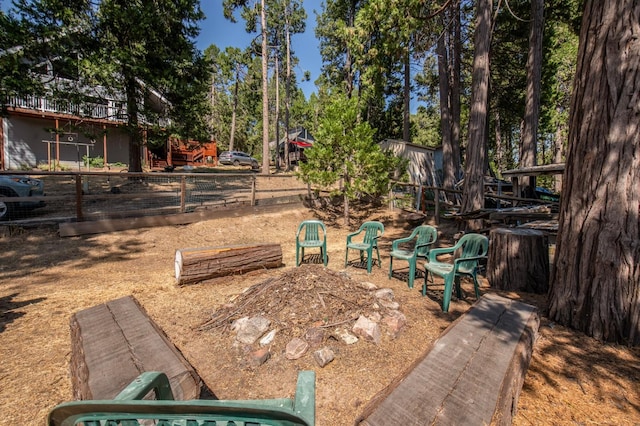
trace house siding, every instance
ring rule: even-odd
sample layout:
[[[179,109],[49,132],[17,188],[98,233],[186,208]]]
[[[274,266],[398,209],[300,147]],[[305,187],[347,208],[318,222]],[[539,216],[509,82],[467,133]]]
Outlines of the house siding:
[[[408,160],[407,171],[410,177],[410,183],[417,185],[428,185],[439,186],[438,168],[436,159],[440,159],[440,166],[442,156],[436,149],[418,145],[399,140],[386,139],[380,142],[381,149],[393,152],[398,157],[403,158]]]
[[[56,128],[56,118],[11,115],[3,119],[3,148],[0,152],[4,155],[3,161],[4,169],[13,170],[32,168],[58,160],[60,165],[75,169],[84,167],[83,162],[83,156],[87,155],[87,148],[89,157],[100,157],[105,158],[104,147],[104,139],[102,135],[102,125],[96,123],[95,132],[99,135],[92,145],[88,136],[83,135],[81,131],[73,131],[73,134],[61,135],[59,139],[60,143],[56,148],[56,137],[50,130]],[[112,163],[119,162],[128,163],[128,152],[129,138],[127,134],[117,127],[107,127],[107,162]],[[69,125],[70,120],[59,119],[58,126],[62,129]]]

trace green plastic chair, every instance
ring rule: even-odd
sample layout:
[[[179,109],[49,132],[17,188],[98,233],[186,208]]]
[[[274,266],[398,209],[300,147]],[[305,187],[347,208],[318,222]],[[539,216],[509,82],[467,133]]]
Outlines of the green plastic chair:
[[[58,405],[48,415],[47,422],[48,426],[99,425],[112,425],[133,426],[151,424],[167,426],[229,425],[244,426],[311,426],[315,424],[315,371],[310,371],[299,371],[295,396],[293,400],[289,398],[260,400],[202,400],[174,401],[167,375],[160,372],[144,372],[112,400],[86,400],[69,402]],[[155,391],[156,400],[142,399],[152,391]]]
[[[466,234],[452,247],[431,249],[429,252],[428,261],[424,264],[425,268],[425,275],[423,289],[423,295],[426,295],[428,274],[431,274],[433,283],[433,275],[441,276],[444,280],[445,285],[442,306],[443,312],[448,312],[450,302],[452,294],[454,280],[456,284],[456,293],[458,298],[461,298],[461,292],[459,278],[462,276],[468,276],[473,279],[476,298],[479,298],[479,287],[477,276],[480,260],[487,258],[488,245],[489,241],[486,236],[473,233]],[[452,263],[438,261],[437,257],[443,254],[450,254],[455,257]]]
[[[373,221],[363,222],[358,231],[347,235],[345,262],[345,268],[348,264],[348,257],[349,249],[354,249],[360,251],[360,262],[364,263],[364,257],[365,251],[367,256],[367,272],[371,274],[373,249],[376,250],[378,266],[381,267],[381,261],[377,241],[379,237],[383,235],[384,231],[384,226],[381,222]]]
[[[413,288],[417,261],[418,258],[427,258],[430,247],[437,241],[437,231],[434,227],[427,225],[422,225],[415,228],[409,237],[397,239],[392,242],[392,247],[390,252],[389,279],[393,274],[393,262],[394,258],[407,261],[409,265],[409,270],[407,282],[409,288]]]
[[[300,265],[304,259],[305,248],[320,248],[320,254],[322,258],[324,266],[327,266],[328,260],[326,244],[326,229],[324,223],[318,220],[306,220],[301,222],[296,233],[296,267]]]

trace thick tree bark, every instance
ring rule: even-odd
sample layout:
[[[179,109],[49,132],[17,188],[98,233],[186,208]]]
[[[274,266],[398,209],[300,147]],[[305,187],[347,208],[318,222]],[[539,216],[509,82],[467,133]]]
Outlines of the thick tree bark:
[[[639,222],[640,178],[640,2],[633,0],[610,2],[586,0],[582,23],[578,59],[570,116],[567,163],[563,179],[564,189],[560,212],[555,266],[551,282],[549,316],[559,323],[570,326],[598,339],[635,345],[640,345],[640,226]]]
[[[487,127],[488,110],[489,60],[492,0],[479,0],[477,4],[476,26],[474,40],[474,55],[472,81],[472,94],[469,124],[469,141],[466,155],[465,172],[465,180],[461,211],[466,213],[483,208],[485,159],[486,153]],[[480,229],[482,226],[481,219],[468,222],[468,229]]]
[[[487,278],[492,287],[501,290],[531,292],[541,294],[546,294],[549,288],[549,248],[547,235],[541,231],[529,229],[511,228],[493,228],[490,233],[490,239],[491,243],[489,248],[487,270]]]

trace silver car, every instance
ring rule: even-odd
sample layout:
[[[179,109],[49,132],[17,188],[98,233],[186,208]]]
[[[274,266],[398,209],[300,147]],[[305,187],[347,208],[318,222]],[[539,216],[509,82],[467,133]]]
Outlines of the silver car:
[[[246,165],[250,166],[254,169],[258,169],[259,165],[257,160],[246,153],[239,151],[224,151],[219,155],[218,160],[220,164],[238,166],[242,165]]]
[[[26,201],[8,202],[6,197],[19,197],[21,198],[35,196],[44,196],[43,182],[39,179],[31,178],[27,176],[15,175],[0,175],[0,220],[6,220],[16,215],[21,212],[44,206],[45,202],[43,200],[33,201]]]

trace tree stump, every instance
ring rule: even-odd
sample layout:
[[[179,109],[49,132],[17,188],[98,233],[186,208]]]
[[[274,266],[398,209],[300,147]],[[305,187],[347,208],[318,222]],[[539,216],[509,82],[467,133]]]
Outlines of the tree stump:
[[[263,244],[244,245],[221,247],[195,248],[177,250],[175,257],[175,272],[177,283],[180,285],[197,283],[212,278],[236,274],[240,274],[259,269],[282,267],[282,250],[280,244],[267,243]]]
[[[541,294],[547,292],[549,284],[549,251],[547,235],[540,231],[529,229],[496,228],[490,231],[490,240],[487,270],[487,279],[492,286],[501,290],[515,290]]]

